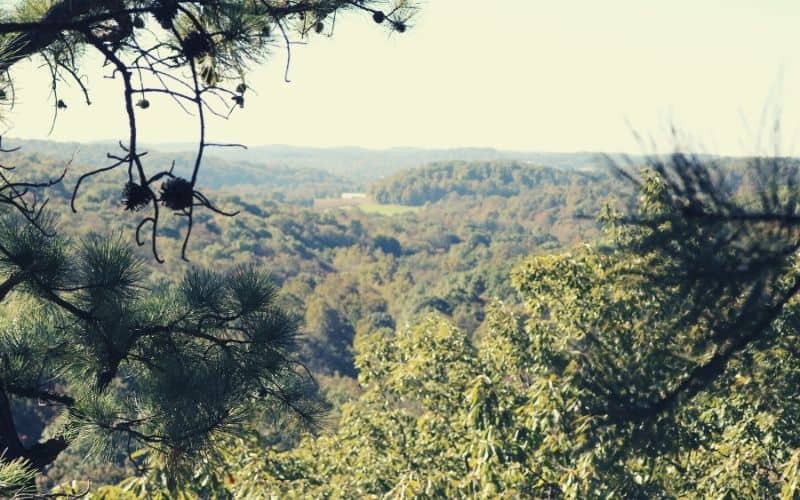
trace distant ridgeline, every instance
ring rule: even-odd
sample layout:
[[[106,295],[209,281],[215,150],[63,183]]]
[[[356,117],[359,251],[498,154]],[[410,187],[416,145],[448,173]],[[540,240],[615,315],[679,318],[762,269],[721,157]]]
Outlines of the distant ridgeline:
[[[621,155],[602,156],[592,153],[520,153],[483,149],[456,149],[444,150],[398,149],[378,151],[355,148],[295,148],[276,146],[264,146],[246,150],[215,150],[205,157],[205,165],[198,180],[201,190],[222,190],[239,194],[250,192],[278,201],[310,206],[319,198],[341,198],[343,193],[368,192],[378,203],[418,206],[439,201],[449,196],[470,197],[513,197],[531,191],[551,188],[580,190],[593,183],[610,181],[608,161],[624,161]],[[18,179],[37,180],[58,176],[65,166],[70,167],[62,190],[70,192],[80,174],[108,164],[107,152],[114,149],[114,145],[99,143],[82,144],[50,141],[5,139],[2,145],[7,148],[20,147],[18,151],[0,156],[0,165],[19,167],[11,176]],[[168,165],[174,162],[176,175],[188,175],[193,157],[190,144],[156,146],[149,150],[145,161]],[[127,172],[122,169],[92,178],[81,188],[93,191],[97,199],[111,199],[121,190]],[[734,189],[748,189],[748,177],[743,167],[745,159],[722,159],[722,163]],[[639,164],[642,157],[627,158],[631,165]]]
[[[379,203],[391,203],[416,206],[437,202],[448,196],[461,196],[484,197],[492,196],[509,197],[518,196],[527,191],[556,187],[566,188],[573,186],[578,189],[584,189],[589,184],[607,180],[608,175],[601,171],[587,172],[569,171],[513,161],[475,162],[457,161],[453,162],[438,162],[423,167],[401,172],[393,176],[375,183],[372,189],[373,196]]]
[[[369,182],[383,178],[398,172],[434,162],[448,162],[461,161],[476,162],[509,161],[528,162],[568,170],[581,170],[595,168],[604,164],[603,156],[590,152],[559,153],[507,151],[488,148],[453,148],[441,149],[395,148],[377,150],[354,147],[320,148],[269,145],[252,147],[246,150],[235,148],[214,151],[214,155],[230,161],[265,162],[276,165],[318,169],[363,182]],[[191,151],[193,146],[189,144],[161,144],[156,147],[159,151]]]
[[[259,159],[249,157],[245,160],[220,153],[218,149],[204,156],[204,166],[198,178],[199,188],[206,190],[247,191],[258,190],[260,194],[281,201],[310,205],[315,197],[338,196],[342,191],[355,190],[351,179],[323,169],[300,165],[287,165],[268,156]],[[19,147],[18,151],[0,156],[0,165],[17,166],[16,177],[33,175],[37,180],[58,175],[67,165],[70,169],[64,182],[71,188],[81,174],[112,163],[106,155],[117,146],[101,143],[80,144],[50,141],[9,139],[2,142],[6,148]],[[148,164],[162,165],[168,168],[174,161],[174,173],[179,176],[189,177],[195,156],[188,144],[184,150],[171,152],[162,151],[157,148],[144,148],[148,155],[142,159]],[[128,171],[123,167],[88,180],[83,188],[108,191],[106,195],[113,196],[112,190],[121,191]]]

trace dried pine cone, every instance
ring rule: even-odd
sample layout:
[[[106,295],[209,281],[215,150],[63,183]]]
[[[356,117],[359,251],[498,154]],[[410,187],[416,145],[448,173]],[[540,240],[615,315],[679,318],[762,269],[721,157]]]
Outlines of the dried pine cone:
[[[138,211],[145,207],[152,199],[152,193],[148,188],[132,182],[127,182],[123,192],[123,204],[126,210],[134,211]]]
[[[207,34],[196,31],[192,31],[183,39],[182,44],[183,53],[188,59],[199,58],[211,52],[213,48],[210,38]]]
[[[171,209],[178,211],[187,209],[192,206],[194,193],[193,187],[190,182],[184,179],[176,177],[164,182],[161,187],[161,194],[160,199],[163,205]]]

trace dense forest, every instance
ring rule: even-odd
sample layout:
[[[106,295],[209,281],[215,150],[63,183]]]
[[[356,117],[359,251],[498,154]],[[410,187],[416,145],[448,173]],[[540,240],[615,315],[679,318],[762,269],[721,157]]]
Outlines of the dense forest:
[[[427,203],[421,210],[401,211],[392,215],[349,206],[314,210],[307,200],[362,189],[359,181],[308,168],[274,167],[216,160],[214,167],[227,176],[212,193],[221,205],[242,211],[234,218],[213,214],[198,216],[188,253],[191,264],[177,259],[184,221],[176,217],[161,226],[160,241],[167,263],[158,265],[149,258],[147,247],[139,248],[152,280],[177,279],[187,267],[223,264],[228,267],[254,263],[270,272],[280,289],[280,302],[302,317],[303,357],[334,404],[332,416],[340,414],[341,405],[364,392],[358,381],[357,346],[390,340],[396,332],[427,317],[441,317],[477,339],[487,331],[489,311],[501,300],[514,310],[522,306],[509,278],[511,270],[528,256],[592,240],[599,235],[597,222],[582,215],[598,213],[618,182],[601,169],[590,173],[519,164],[509,161],[423,165],[366,189],[378,190],[390,181],[401,192],[411,191],[431,169],[445,168],[454,175],[437,183],[447,194],[446,199]],[[97,154],[91,146],[81,146],[64,181],[49,190],[51,209],[59,214],[59,230],[76,238],[100,231],[128,235],[136,220],[122,212],[120,178],[108,177],[82,184],[75,215],[68,210],[74,184]],[[64,452],[42,481],[52,486],[77,476],[94,484],[113,483],[133,473],[135,469],[123,452],[111,450],[113,461],[102,455],[83,460],[84,450],[77,448]],[[51,177],[65,167],[63,158],[72,157],[77,145],[23,141],[21,150],[10,155],[6,162],[36,179]],[[333,416],[324,432],[328,434],[339,427]],[[511,189],[520,177],[527,179],[521,188]],[[461,179],[470,179],[471,190],[464,190]],[[267,433],[261,439],[275,439]]]
[[[679,225],[665,181],[655,174],[638,187],[606,168],[562,169],[513,161],[427,163],[367,185],[310,168],[281,167],[275,181],[294,197],[275,197],[276,187],[253,180],[245,191],[224,183],[213,195],[221,205],[242,210],[235,218],[212,213],[198,217],[186,264],[178,259],[185,220],[174,217],[163,224],[159,238],[166,264],[150,260],[147,245],[139,249],[152,283],[177,279],[188,267],[251,264],[269,271],[279,288],[279,304],[301,318],[301,357],[321,386],[328,407],[325,423],[316,436],[290,431],[271,421],[250,416],[247,434],[225,437],[221,453],[209,455],[188,472],[192,480],[172,485],[147,448],[132,452],[120,443],[94,450],[89,444],[70,447],[38,480],[42,487],[71,492],[90,484],[94,498],[172,497],[179,490],[190,497],[249,498],[266,494],[289,497],[416,496],[652,496],[717,495],[736,490],[746,496],[793,495],[797,455],[792,444],[795,413],[781,398],[795,373],[779,368],[794,358],[786,341],[768,341],[733,361],[703,394],[651,421],[649,428],[596,416],[614,411],[615,398],[642,397],[641,404],[666,391],[670,380],[706,359],[714,324],[695,308],[727,308],[735,315],[743,299],[724,295],[706,304],[678,276],[704,265],[700,227]],[[48,192],[62,232],[78,239],[98,230],[128,234],[137,221],[121,210],[120,181],[111,177],[86,183],[75,215],[68,208],[75,180],[87,167],[78,157],[69,167],[67,178]],[[748,160],[719,161],[716,187],[749,207],[762,184]],[[8,159],[28,175],[44,179],[63,168],[64,145],[39,144],[34,155],[26,143]],[[663,232],[664,216],[676,217],[666,235],[682,251],[659,255],[650,226],[625,223],[625,211],[633,210]],[[337,192],[367,191],[388,210],[376,210],[371,201],[316,209],[308,201]],[[234,178],[267,179],[273,167],[234,162],[220,163]],[[25,408],[31,440],[47,431],[48,414],[33,406]],[[607,346],[582,363],[574,355],[593,343]],[[779,318],[774,336],[795,316],[791,305]],[[6,323],[27,306],[21,301],[6,310]],[[742,248],[729,257],[743,263]],[[758,388],[769,378],[771,391]],[[647,386],[659,378],[665,386]]]
[[[513,162],[483,163],[453,163],[448,169],[470,177],[472,171],[490,171],[481,184],[486,192],[492,186],[512,184],[504,175],[508,169],[535,180],[518,193],[495,194],[463,192],[455,179],[448,201],[390,216],[352,207],[318,210],[309,207],[307,200],[330,195],[335,187],[343,192],[361,189],[356,179],[339,178],[331,187],[321,189],[329,175],[317,170],[267,167],[225,162],[212,165],[228,175],[216,195],[221,205],[242,210],[235,218],[209,214],[200,216],[188,251],[193,266],[225,261],[229,266],[253,261],[269,269],[282,289],[285,301],[306,314],[306,328],[319,351],[311,362],[330,372],[354,374],[349,348],[358,325],[365,329],[403,324],[424,310],[433,310],[454,318],[457,324],[474,331],[483,321],[485,305],[494,298],[508,299],[514,295],[506,277],[516,262],[534,252],[568,246],[598,235],[596,222],[581,215],[597,213],[612,191],[613,180],[600,170],[591,175],[539,166],[521,166]],[[82,185],[76,214],[68,213],[70,191],[92,157],[81,149],[64,182],[51,189],[51,205],[61,211],[62,229],[77,236],[87,229],[125,232],[125,213],[121,211],[120,180],[111,177]],[[24,147],[7,161],[37,178],[45,178],[60,170],[73,145],[22,143]],[[183,220],[175,218],[161,228],[164,252],[172,257],[179,247]],[[419,174],[433,168],[424,166],[392,179],[401,191],[413,189]],[[157,273],[177,276],[186,265],[168,257],[167,264],[154,266]],[[297,194],[292,197],[275,197],[275,191]],[[237,189],[240,179],[246,179],[247,189]],[[77,218],[81,221],[77,226],[69,223]]]
[[[589,191],[592,184],[597,184],[602,177],[586,173],[582,178],[573,171],[564,171],[551,168],[536,168],[529,165],[512,162],[462,162],[436,163],[416,169],[412,173],[404,172],[378,182],[372,189],[375,197],[381,204],[396,203],[404,205],[417,206],[440,201],[448,196],[461,197],[496,197],[509,198],[520,195],[528,191],[540,191],[549,186],[558,186],[564,188],[565,193],[570,192],[569,185],[574,184],[574,192]],[[598,188],[603,189],[602,183]]]

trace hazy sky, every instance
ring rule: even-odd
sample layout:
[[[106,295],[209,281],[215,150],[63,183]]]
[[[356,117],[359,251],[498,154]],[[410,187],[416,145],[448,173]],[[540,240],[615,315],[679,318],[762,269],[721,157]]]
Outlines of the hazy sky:
[[[429,147],[484,146],[518,150],[573,151],[581,150],[640,151],[631,130],[661,139],[671,122],[690,133],[707,151],[733,153],[752,151],[764,127],[763,110],[774,119],[778,107],[784,122],[784,152],[796,154],[800,121],[800,3],[795,0],[427,0],[408,33],[388,35],[364,15],[339,19],[335,38],[313,37],[308,46],[294,48],[290,83],[283,83],[284,52],[276,51],[271,62],[253,72],[249,81],[259,95],[249,95],[246,108],[227,121],[211,123],[211,138],[250,144],[287,144],[317,146],[357,145],[368,147],[416,146]],[[64,94],[71,107],[60,118],[50,139],[81,141],[124,138],[125,124],[118,82],[105,81],[89,67],[95,104],[87,109],[76,92]],[[47,100],[47,75],[29,66],[14,72],[21,102],[9,118],[11,137],[47,138],[51,113]],[[144,141],[193,141],[196,125],[176,111],[170,101],[162,101],[141,114]]]

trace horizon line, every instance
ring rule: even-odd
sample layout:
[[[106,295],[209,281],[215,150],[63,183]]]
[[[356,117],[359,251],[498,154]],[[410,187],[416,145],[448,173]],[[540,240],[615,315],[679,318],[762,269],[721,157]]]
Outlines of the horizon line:
[[[634,153],[623,151],[609,151],[582,149],[578,150],[543,150],[508,148],[509,149],[493,146],[420,146],[402,145],[383,147],[362,146],[353,144],[320,146],[277,143],[262,143],[255,145],[240,144],[241,147],[221,148],[209,148],[208,153],[213,154],[223,149],[240,149],[248,150],[260,148],[284,148],[326,151],[345,150],[358,150],[377,153],[405,151],[420,151],[418,152],[469,150],[478,151],[490,151],[502,154],[523,154],[586,155],[609,156],[637,157],[660,156],[668,155],[679,152],[702,156],[731,158],[777,157],[773,155],[758,155],[754,153],[706,152],[691,151],[675,149],[643,153],[645,152]],[[91,141],[65,140],[42,138],[0,136],[0,139],[6,139],[12,141],[46,142],[60,144],[99,145],[110,144],[117,145],[120,139],[100,139]],[[158,148],[160,146],[187,146],[187,149],[177,152],[190,152],[198,145],[192,141],[165,141],[146,143],[146,147]],[[779,158],[796,158],[800,156],[790,155],[780,155]]]

